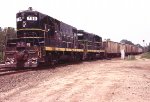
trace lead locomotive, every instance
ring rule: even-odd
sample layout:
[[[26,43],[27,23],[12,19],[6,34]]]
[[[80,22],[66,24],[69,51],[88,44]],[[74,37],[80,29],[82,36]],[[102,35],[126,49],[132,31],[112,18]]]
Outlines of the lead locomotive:
[[[8,39],[5,54],[5,63],[7,67],[36,67],[40,65],[49,65],[57,63],[60,61],[84,60],[90,59],[94,59],[103,57],[105,51],[102,46],[102,38],[99,36],[94,34],[88,33],[82,30],[77,30],[76,28],[62,22],[58,20],[47,15],[41,13],[37,11],[32,10],[31,6],[29,9],[21,12],[17,13],[16,17],[17,23],[17,38],[15,39]]]

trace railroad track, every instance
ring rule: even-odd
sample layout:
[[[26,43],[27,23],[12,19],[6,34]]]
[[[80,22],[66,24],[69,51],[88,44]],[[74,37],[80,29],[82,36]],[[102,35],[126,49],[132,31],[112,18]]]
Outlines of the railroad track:
[[[81,61],[82,62],[77,61],[76,62],[72,62],[66,63],[68,62],[62,62],[55,65],[49,66],[42,66],[34,68],[14,68],[4,67],[4,63],[3,65],[0,65],[0,76],[3,76],[15,74],[22,73],[30,71],[42,70],[53,69],[58,68],[56,67],[61,67],[69,65],[78,64],[83,62]],[[96,61],[98,60],[90,60],[88,61],[85,62],[91,62]],[[113,58],[115,60],[119,58]],[[104,59],[107,60],[111,60],[109,59]]]
[[[12,74],[23,73],[24,72],[33,70],[34,69],[25,68],[27,69],[23,69],[9,68],[1,67],[0,70],[0,76],[11,75]]]
[[[4,67],[4,63],[3,65],[0,65],[0,76],[13,75],[11,74],[23,73],[29,71],[43,70],[50,69],[55,69],[55,68],[69,65],[81,63],[82,62],[73,62],[69,63],[60,63],[56,65],[50,66],[43,66],[35,68],[14,68],[10,67],[12,68],[8,67]]]

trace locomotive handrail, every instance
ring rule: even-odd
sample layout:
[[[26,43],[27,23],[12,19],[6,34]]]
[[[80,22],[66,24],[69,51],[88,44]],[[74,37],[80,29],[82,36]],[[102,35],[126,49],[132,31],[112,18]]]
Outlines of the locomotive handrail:
[[[46,30],[33,28],[25,28],[23,29],[17,29],[17,31],[26,30],[39,30],[44,32],[48,32]]]
[[[43,37],[19,37],[22,38],[45,38]]]

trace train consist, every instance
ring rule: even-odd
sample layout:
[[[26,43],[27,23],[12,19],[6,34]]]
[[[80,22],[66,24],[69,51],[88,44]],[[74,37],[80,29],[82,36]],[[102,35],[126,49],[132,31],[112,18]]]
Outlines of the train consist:
[[[99,36],[91,33],[86,32],[83,30],[79,30],[76,28],[60,21],[47,15],[41,13],[37,11],[33,11],[31,7],[27,10],[23,11],[16,14],[17,26],[17,38],[8,40],[7,43],[5,54],[5,63],[6,67],[36,67],[40,65],[52,65],[58,63],[62,61],[70,61],[79,60],[77,61],[87,60],[98,59],[107,57],[111,57],[120,56],[120,50],[124,50],[126,54],[127,55],[134,54],[138,54],[143,52],[142,48],[132,45],[123,44],[111,41],[102,41],[102,37]]]

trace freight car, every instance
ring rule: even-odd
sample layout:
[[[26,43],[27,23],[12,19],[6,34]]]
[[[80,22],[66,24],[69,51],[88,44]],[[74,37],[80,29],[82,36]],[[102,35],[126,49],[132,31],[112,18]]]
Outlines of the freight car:
[[[118,42],[113,42],[115,41],[106,40],[108,41],[104,41],[103,44],[103,45],[105,49],[105,56],[111,58],[109,57],[113,58],[111,57],[116,57],[120,56],[120,47]]]
[[[83,60],[99,58],[103,55],[105,51],[102,47],[102,38],[97,35],[85,32],[86,31],[78,30],[74,27],[64,23],[58,20],[47,15],[41,13],[37,11],[33,11],[32,8],[28,8],[30,9],[17,13],[16,17],[17,21],[17,38],[15,39],[9,39],[7,43],[5,57],[6,67],[36,67],[40,65],[50,65],[58,63],[61,61]]]
[[[117,57],[121,56],[121,50],[123,50],[124,51],[126,56],[131,55],[141,54],[143,51],[143,49],[142,48],[135,45],[125,44],[112,41],[108,40],[107,40],[103,42],[103,45],[105,49],[105,57],[112,58],[113,57]]]

